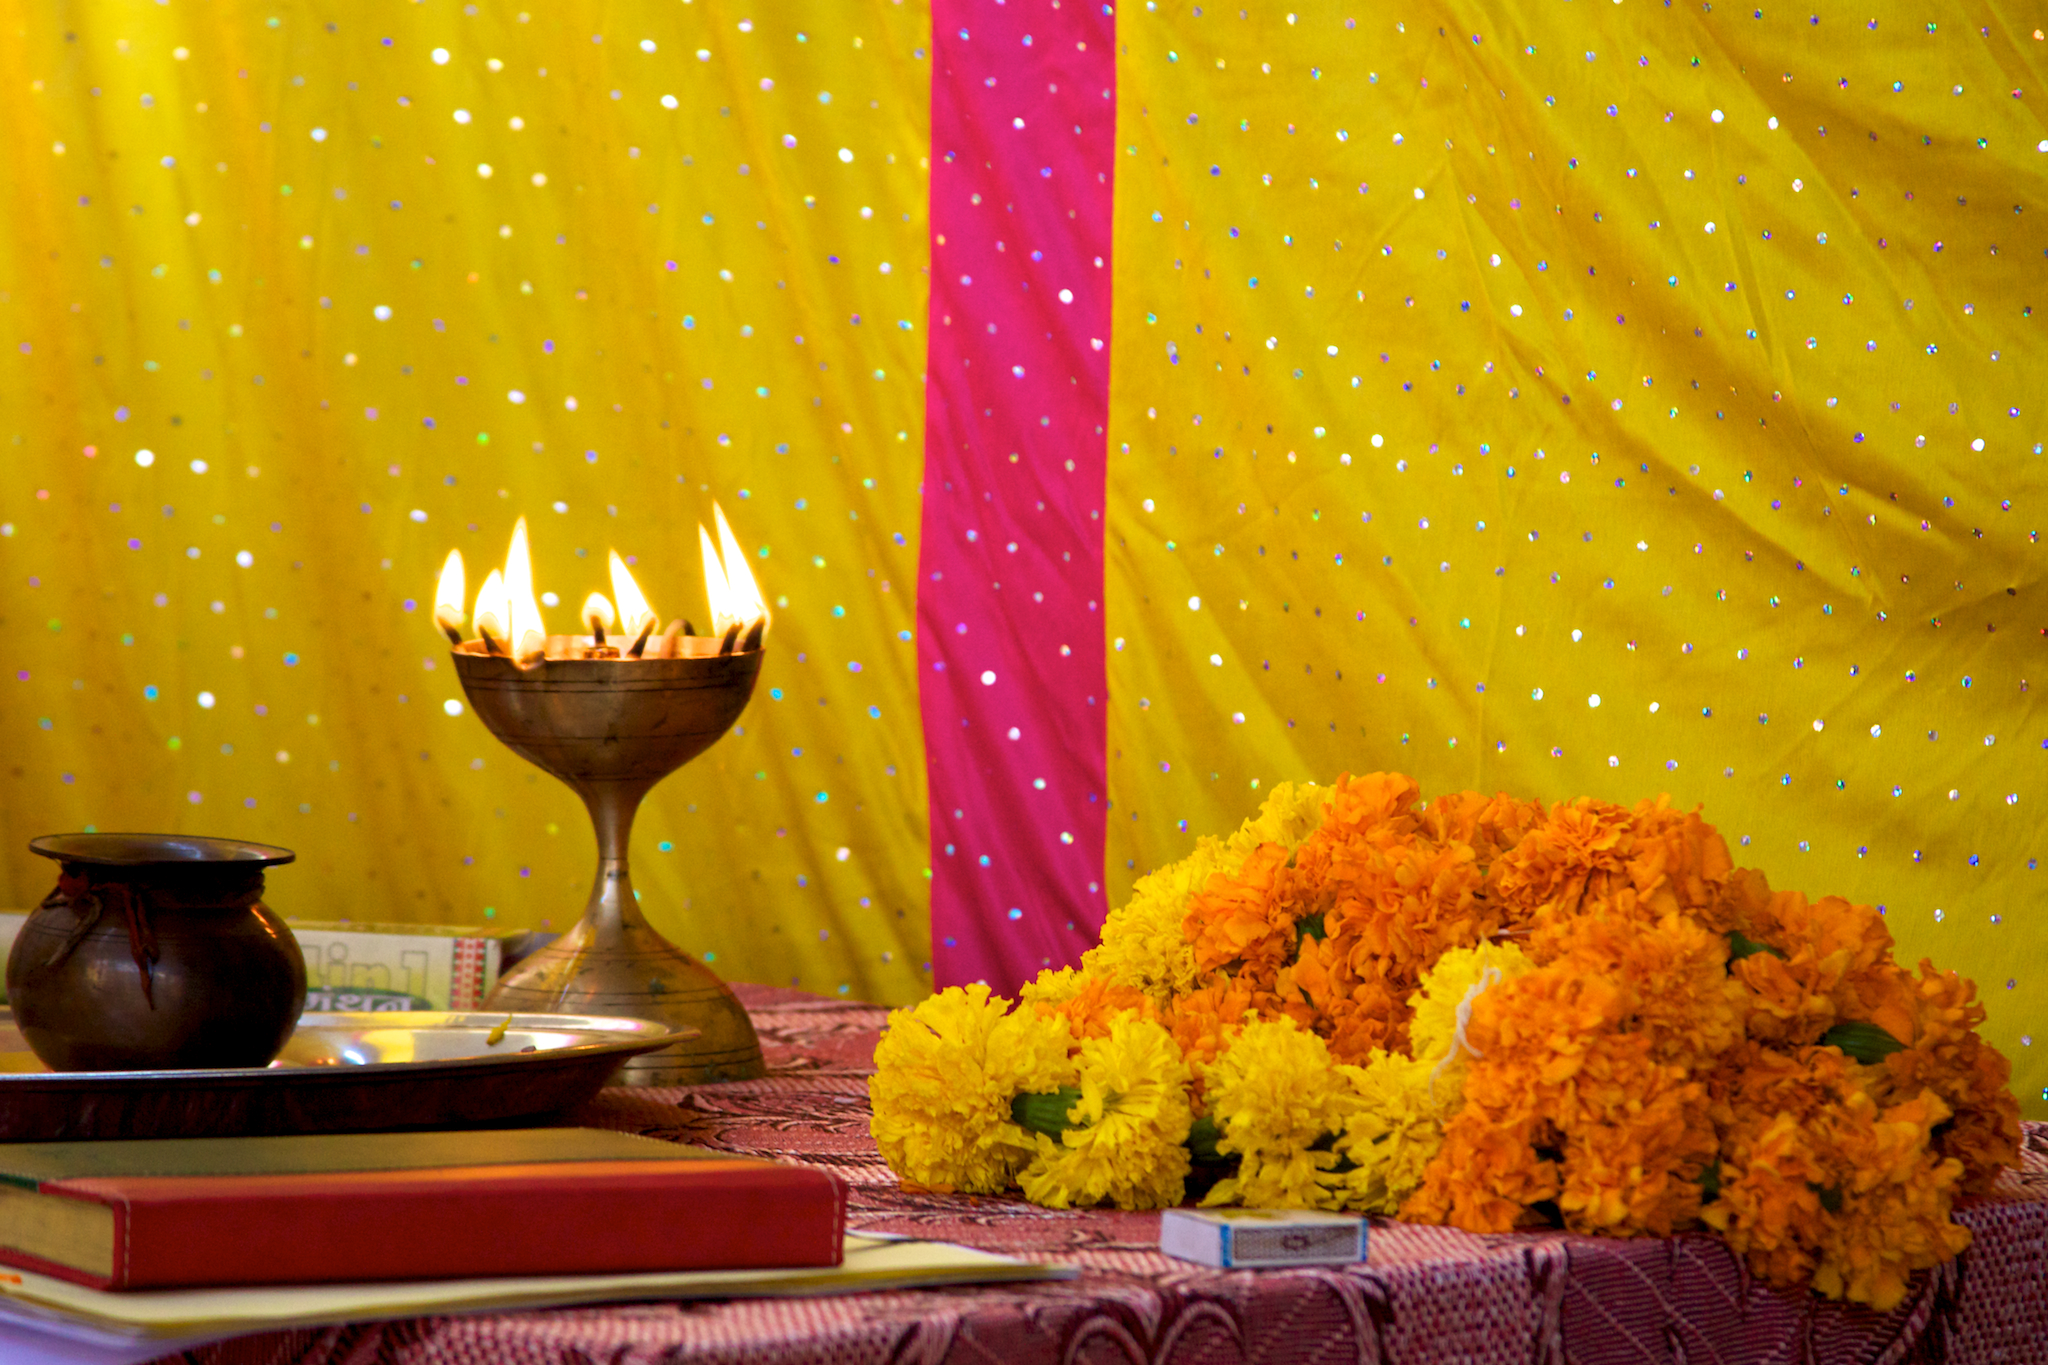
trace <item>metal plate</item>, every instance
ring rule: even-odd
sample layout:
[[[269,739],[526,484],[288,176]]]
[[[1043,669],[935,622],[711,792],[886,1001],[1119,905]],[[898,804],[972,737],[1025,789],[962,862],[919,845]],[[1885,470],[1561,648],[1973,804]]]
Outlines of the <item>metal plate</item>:
[[[35,838],[28,844],[33,853],[59,861],[100,866],[156,869],[181,868],[241,870],[286,864],[296,860],[292,850],[240,840],[165,834],[97,832],[50,835]]]
[[[592,1098],[625,1059],[673,1043],[679,1035],[657,1022],[577,1015],[440,1012],[306,1013],[278,1061],[263,1069],[53,1073],[34,1056],[6,1010],[0,1010],[0,1141],[42,1141],[496,1126],[558,1113]]]

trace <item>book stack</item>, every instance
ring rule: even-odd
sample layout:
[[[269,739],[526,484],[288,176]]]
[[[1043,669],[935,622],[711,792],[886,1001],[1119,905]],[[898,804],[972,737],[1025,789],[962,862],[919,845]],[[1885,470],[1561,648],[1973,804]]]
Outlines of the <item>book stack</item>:
[[[472,1010],[478,1008],[494,986],[503,965],[506,945],[524,936],[522,931],[465,926],[387,924],[351,921],[286,920],[307,962],[308,1011],[344,1011],[398,1009]]]
[[[900,1285],[1043,1277],[1061,1272],[961,1248],[846,1234],[846,1186],[832,1173],[591,1128],[0,1144],[0,1262],[16,1272],[0,1275],[0,1358],[14,1361],[150,1359],[190,1343],[265,1329],[397,1316],[631,1299],[830,1293]],[[56,1336],[65,1346],[36,1353],[35,1341]]]

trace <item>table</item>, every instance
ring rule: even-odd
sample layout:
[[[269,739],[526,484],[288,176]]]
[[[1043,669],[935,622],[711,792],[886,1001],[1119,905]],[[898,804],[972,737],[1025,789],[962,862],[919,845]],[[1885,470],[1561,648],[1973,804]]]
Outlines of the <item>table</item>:
[[[1958,1212],[1977,1239],[1957,1263],[1926,1276],[1906,1303],[1889,1315],[1760,1287],[1711,1236],[1617,1242],[1556,1234],[1480,1236],[1439,1228],[1376,1222],[1366,1266],[1219,1273],[1158,1254],[1157,1214],[1049,1211],[1020,1202],[904,1193],[868,1135],[867,1075],[885,1009],[780,989],[737,986],[761,1033],[771,1073],[761,1081],[694,1088],[609,1090],[576,1120],[753,1155],[786,1157],[834,1170],[851,1184],[854,1228],[919,1235],[1080,1266],[1073,1281],[867,1294],[833,1299],[634,1305],[424,1319],[255,1335],[176,1356],[193,1365],[639,1365],[691,1360],[780,1365],[951,1365],[1119,1365],[1123,1362],[1281,1362],[1291,1365],[1463,1362],[1594,1365],[1943,1360],[1951,1363],[2039,1360],[2048,1349],[2048,1125],[2028,1124],[2022,1170],[2009,1173],[1997,1193]]]

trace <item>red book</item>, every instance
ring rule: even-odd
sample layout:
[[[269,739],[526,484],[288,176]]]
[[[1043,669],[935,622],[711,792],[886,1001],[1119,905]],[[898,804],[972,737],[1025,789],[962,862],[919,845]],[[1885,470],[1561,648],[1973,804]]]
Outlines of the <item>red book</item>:
[[[829,1172],[745,1158],[600,1129],[548,1129],[20,1144],[0,1145],[0,1262],[106,1290],[837,1265],[842,1257],[846,1187]]]

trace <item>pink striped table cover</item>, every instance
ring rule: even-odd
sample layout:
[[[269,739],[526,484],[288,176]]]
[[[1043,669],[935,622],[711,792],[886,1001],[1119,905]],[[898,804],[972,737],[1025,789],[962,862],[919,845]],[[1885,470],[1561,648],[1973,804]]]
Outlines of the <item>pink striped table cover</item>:
[[[189,1365],[663,1365],[688,1360],[753,1365],[1123,1365],[1127,1362],[1269,1362],[1281,1365],[1788,1365],[1932,1361],[1956,1365],[2048,1359],[2048,1125],[2028,1124],[2022,1169],[2008,1174],[1997,1194],[1959,1211],[1976,1242],[1953,1266],[1921,1278],[1907,1303],[1887,1315],[1758,1286],[1715,1238],[1623,1241],[1554,1235],[1476,1236],[1446,1229],[1376,1222],[1368,1263],[1350,1268],[1219,1272],[1171,1260],[1156,1251],[1157,1214],[1049,1211],[1014,1201],[905,1193],[881,1161],[869,1135],[866,1079],[885,1010],[770,988],[741,986],[770,1060],[767,1079],[723,1086],[607,1091],[578,1121],[831,1168],[853,1183],[852,1226],[941,1239],[1080,1267],[1074,1281],[869,1294],[829,1299],[630,1305],[367,1324],[248,1337],[188,1353]]]

